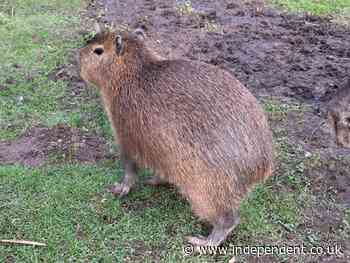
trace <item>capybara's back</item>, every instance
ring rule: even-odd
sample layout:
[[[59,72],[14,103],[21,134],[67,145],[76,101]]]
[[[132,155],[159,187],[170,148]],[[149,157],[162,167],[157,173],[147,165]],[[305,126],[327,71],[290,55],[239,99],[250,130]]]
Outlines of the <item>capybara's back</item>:
[[[210,222],[214,227],[208,238],[191,237],[187,240],[196,245],[219,245],[239,222],[238,210],[240,202],[256,183],[261,182],[273,173],[273,149],[272,138],[265,114],[255,98],[239,81],[226,71],[214,66],[194,61],[160,59],[148,49],[139,33],[121,33],[106,33],[93,40],[81,53],[81,74],[84,79],[95,84],[100,88],[106,109],[122,150],[125,167],[125,178],[121,184],[116,184],[112,190],[116,194],[122,195],[127,193],[135,181],[135,165],[150,168],[159,176],[153,182],[165,181],[174,184],[189,201],[195,213],[201,218]],[[96,48],[104,48],[104,54],[96,56]]]

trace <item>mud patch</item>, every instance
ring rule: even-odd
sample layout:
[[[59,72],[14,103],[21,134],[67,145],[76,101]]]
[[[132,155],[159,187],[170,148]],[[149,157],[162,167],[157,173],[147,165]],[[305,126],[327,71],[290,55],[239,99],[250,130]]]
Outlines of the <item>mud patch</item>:
[[[343,86],[350,73],[350,46],[343,43],[350,43],[350,33],[349,29],[330,22],[331,18],[322,18],[313,16],[291,15],[267,8],[260,3],[232,3],[232,1],[191,1],[191,6],[183,11],[182,1],[138,0],[131,2],[127,1],[101,0],[104,10],[100,20],[117,25],[126,25],[132,27],[143,27],[151,37],[150,43],[161,55],[171,58],[185,57],[190,59],[199,60],[231,69],[237,77],[242,82],[257,95],[265,94],[292,97],[315,104],[328,100],[337,89]]]
[[[17,139],[10,141],[0,141],[0,164],[20,164],[32,167],[40,166],[48,162],[70,162],[93,163],[108,157],[108,148],[105,140],[97,136],[82,132],[80,130],[61,125],[59,125],[52,128],[42,127],[35,127],[30,129]]]
[[[350,151],[344,150],[343,152],[335,151],[331,151],[323,152],[319,157],[318,164],[306,170],[306,176],[312,179],[313,186],[313,190],[317,193],[322,193],[322,196],[327,197],[337,196],[347,208],[350,208],[350,179],[349,175],[350,167]]]

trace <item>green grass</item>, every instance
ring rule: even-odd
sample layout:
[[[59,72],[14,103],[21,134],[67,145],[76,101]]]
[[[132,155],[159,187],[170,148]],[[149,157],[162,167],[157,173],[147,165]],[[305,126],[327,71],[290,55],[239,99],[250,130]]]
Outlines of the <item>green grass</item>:
[[[187,204],[176,201],[172,192],[158,191],[146,188],[137,193],[130,195],[128,202],[117,200],[103,190],[106,184],[110,184],[121,175],[113,168],[106,165],[102,168],[94,166],[70,166],[33,170],[13,166],[0,168],[0,172],[1,192],[0,190],[1,208],[0,228],[1,238],[18,238],[41,241],[47,243],[47,248],[37,248],[21,246],[3,246],[0,251],[0,258],[8,258],[12,257],[19,262],[34,262],[39,259],[45,262],[66,262],[70,260],[76,260],[80,262],[97,262],[102,259],[106,262],[121,262],[127,255],[132,253],[133,244],[138,242],[143,244],[143,250],[150,249],[155,246],[172,245],[165,242],[168,224],[175,225],[186,220],[189,216]],[[154,195],[158,195],[157,201],[152,201]],[[148,205],[148,209],[140,209],[144,205]],[[186,231],[186,226],[182,226],[182,231]]]
[[[144,172],[140,174],[141,180],[136,189],[123,199],[117,199],[105,191],[106,186],[121,179],[123,171],[114,163],[110,161],[94,165],[72,165],[50,166],[34,169],[30,169],[19,166],[0,166],[0,239],[24,239],[47,243],[47,247],[37,247],[14,245],[3,245],[0,250],[0,259],[14,260],[20,262],[151,262],[157,259],[163,262],[228,262],[230,255],[183,257],[182,250],[185,235],[198,234],[206,235],[209,231],[193,215],[189,206],[175,190],[164,187],[146,187],[141,183],[149,173]],[[298,229],[303,222],[303,208],[312,206],[318,200],[309,190],[309,180],[303,176],[305,171],[305,163],[300,156],[303,152],[298,148],[285,143],[285,138],[281,137],[277,142],[279,166],[273,178],[263,185],[259,185],[241,205],[241,223],[226,244],[249,245],[286,244],[291,234],[314,245],[320,238],[317,232],[311,236]],[[349,213],[344,220],[344,229],[349,229]],[[239,257],[245,263],[245,257]],[[349,237],[343,232],[344,238]],[[286,257],[280,262],[286,262]]]
[[[345,13],[350,13],[350,0],[272,0],[273,3],[281,6],[292,12],[308,12],[315,15],[339,14]]]
[[[29,169],[17,166],[4,166],[0,168],[0,238],[5,239],[18,239],[33,240],[46,243],[48,247],[37,247],[10,245],[1,247],[0,258],[13,259],[17,262],[66,262],[70,260],[81,262],[98,262],[102,259],[106,262],[123,262],[130,258],[143,263],[154,257],[161,257],[164,262],[202,262],[200,258],[186,258],[182,257],[183,236],[194,233],[202,234],[200,224],[193,216],[187,203],[175,192],[166,188],[156,188],[140,186],[126,198],[119,200],[106,193],[105,186],[121,178],[122,171],[114,165],[106,163],[99,166],[69,165],[58,167],[45,167],[38,169]],[[253,238],[275,233],[277,239],[279,235],[275,231],[280,229],[280,223],[294,225],[298,222],[298,213],[293,196],[275,193],[269,188],[260,186],[241,207],[242,223],[237,230],[239,242],[243,243]],[[211,262],[212,258],[205,259]]]
[[[7,1],[0,3],[0,33],[1,37],[0,46],[1,59],[0,68],[0,139],[6,139],[15,137],[25,129],[35,123],[54,124],[56,114],[60,106],[60,100],[65,94],[66,83],[59,81],[53,81],[48,78],[50,72],[66,61],[68,51],[77,46],[80,39],[72,34],[79,28],[78,8],[83,4],[80,0],[68,1],[50,1],[46,0],[34,1]]]

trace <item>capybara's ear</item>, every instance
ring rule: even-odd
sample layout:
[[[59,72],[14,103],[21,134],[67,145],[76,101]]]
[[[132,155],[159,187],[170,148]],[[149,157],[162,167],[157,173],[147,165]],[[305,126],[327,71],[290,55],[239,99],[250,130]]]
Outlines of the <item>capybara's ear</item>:
[[[143,29],[139,28],[137,28],[137,29],[133,31],[133,35],[135,35],[138,39],[142,41],[145,40],[146,36],[146,35]]]
[[[116,55],[117,54],[119,57],[123,52],[123,45],[124,47],[123,39],[121,35],[116,35],[115,40]]]

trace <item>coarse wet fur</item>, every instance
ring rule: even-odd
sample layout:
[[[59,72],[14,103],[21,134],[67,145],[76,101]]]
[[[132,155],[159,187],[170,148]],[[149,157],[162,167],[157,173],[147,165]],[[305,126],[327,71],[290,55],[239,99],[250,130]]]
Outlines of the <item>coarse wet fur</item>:
[[[341,147],[350,148],[350,79],[348,79],[347,84],[340,90],[336,93],[334,97],[330,102],[328,106],[328,122],[331,128],[333,133],[335,136],[337,145]]]
[[[271,175],[273,170],[273,151],[272,136],[265,114],[254,96],[234,77],[230,73],[215,66],[193,61],[181,60],[165,60],[146,47],[144,34],[139,30],[135,32],[120,31],[99,33],[80,52],[81,75],[84,80],[94,84],[100,89],[105,108],[122,152],[122,160],[125,170],[123,181],[109,188],[115,195],[122,196],[128,193],[135,183],[137,167],[151,168],[157,176],[150,179],[149,183],[154,184],[166,182],[176,185],[182,194],[188,199],[195,214],[213,225],[213,229],[208,237],[187,237],[188,241],[195,245],[207,245],[216,246],[222,243],[239,222],[238,209],[241,201],[254,186]]]

